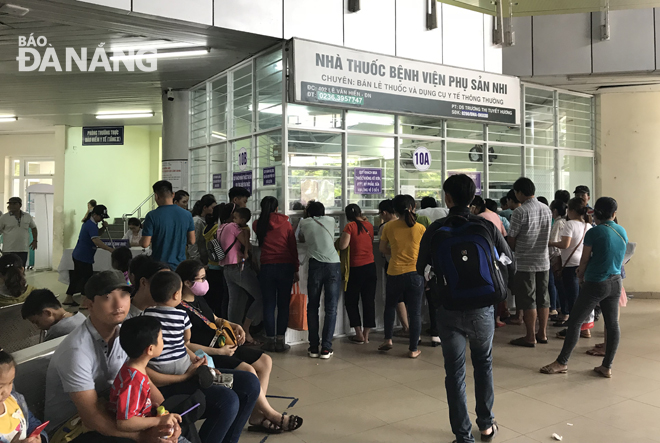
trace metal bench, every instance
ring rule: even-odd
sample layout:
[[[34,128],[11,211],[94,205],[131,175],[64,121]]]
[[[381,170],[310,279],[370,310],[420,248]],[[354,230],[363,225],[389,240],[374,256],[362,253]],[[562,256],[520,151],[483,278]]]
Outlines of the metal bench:
[[[41,342],[42,332],[30,322],[22,318],[21,313],[22,303],[0,307],[0,325],[2,325],[2,336],[0,339],[0,346],[5,350],[10,353],[33,346]]]

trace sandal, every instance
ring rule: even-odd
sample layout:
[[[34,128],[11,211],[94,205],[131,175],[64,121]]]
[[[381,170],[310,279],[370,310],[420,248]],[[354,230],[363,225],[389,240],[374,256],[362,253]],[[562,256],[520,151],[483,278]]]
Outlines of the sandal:
[[[547,338],[545,339],[541,339],[537,334],[536,339],[537,343],[542,344],[548,344],[548,342]]]
[[[612,376],[611,369],[609,372],[605,372],[602,370],[600,369],[603,368],[599,366],[594,368],[594,372],[605,378],[612,378]]]
[[[499,427],[496,421],[493,421],[492,426],[492,432],[489,434],[485,434],[481,433],[481,441],[484,442],[491,442],[493,439],[497,434],[499,430]]]
[[[354,344],[362,345],[366,343],[365,342],[364,340],[360,340],[355,337],[357,336],[352,336],[348,337],[349,342],[353,343]]]
[[[385,352],[392,350],[393,346],[394,345],[388,344],[383,344],[378,347],[378,351]]]
[[[294,415],[289,416],[289,419],[287,428],[284,427],[284,420],[286,413],[281,415],[282,416],[280,424],[280,428],[285,431],[290,432],[294,431],[298,429],[302,426],[303,422],[303,420],[301,417]]]
[[[554,374],[566,374],[567,372],[567,368],[563,369],[555,369],[552,365],[547,365],[541,368],[540,369],[540,373],[545,374],[553,375]]]
[[[269,434],[281,434],[284,430],[279,426],[266,418],[264,418],[259,425],[248,425],[248,432],[261,432]]]
[[[565,327],[568,325],[568,321],[570,320],[558,320],[552,325],[555,327]]]
[[[509,341],[511,345],[523,347],[533,348],[537,345],[535,343],[531,343],[527,341],[526,341],[524,337],[523,337]]]
[[[587,351],[586,350],[586,354],[593,356],[602,357],[606,356],[605,355],[605,351],[604,351],[600,348],[594,348]]]

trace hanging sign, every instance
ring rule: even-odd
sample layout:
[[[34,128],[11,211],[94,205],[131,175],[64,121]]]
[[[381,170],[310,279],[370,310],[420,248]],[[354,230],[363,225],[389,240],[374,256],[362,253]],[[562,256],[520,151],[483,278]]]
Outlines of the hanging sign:
[[[429,169],[431,165],[432,157],[431,159],[431,154],[427,148],[420,146],[414,151],[413,156],[413,162],[416,169],[420,171],[425,171]]]
[[[294,95],[290,100],[300,103],[312,103],[343,108],[451,118],[503,123],[513,125],[520,125],[520,82],[518,78],[371,53],[293,38],[293,74],[290,78]]]
[[[248,167],[248,154],[247,149],[244,147],[239,149],[238,156],[238,164],[239,168],[241,171],[245,171]]]
[[[268,186],[275,185],[276,183],[276,171],[274,166],[272,167],[267,167],[263,168],[263,186]]]
[[[213,189],[221,189],[222,187],[222,174],[220,173],[216,174],[213,174],[212,177],[212,185]]]
[[[378,168],[356,168],[354,170],[354,194],[382,194],[382,169]]]
[[[252,171],[238,172],[233,172],[233,187],[241,187],[247,189],[252,194]]]
[[[82,127],[82,146],[88,146],[113,145],[124,145],[124,126],[106,126],[104,127]]]
[[[447,171],[448,176],[458,175],[460,174],[464,174],[471,178],[474,182],[476,187],[476,195],[482,195],[482,173],[479,171],[463,171],[458,170],[458,171]]]

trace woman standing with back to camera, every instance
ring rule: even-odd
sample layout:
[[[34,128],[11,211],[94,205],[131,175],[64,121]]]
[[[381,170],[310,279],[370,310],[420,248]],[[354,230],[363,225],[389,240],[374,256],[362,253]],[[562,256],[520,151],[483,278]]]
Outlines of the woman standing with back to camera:
[[[270,196],[265,196],[261,202],[261,213],[259,219],[253,223],[253,229],[256,233],[261,251],[261,271],[259,275],[263,298],[264,320],[264,326],[268,341],[262,349],[272,352],[283,352],[291,348],[285,342],[285,336],[288,325],[289,315],[289,306],[293,283],[299,280],[299,265],[297,245],[293,229],[288,216],[279,213],[279,204],[277,198]],[[277,322],[274,314],[277,307]]]
[[[424,278],[416,272],[416,266],[421,239],[426,229],[416,221],[414,197],[408,195],[397,195],[392,202],[399,219],[388,222],[383,228],[379,248],[380,252],[384,255],[391,255],[388,270],[385,311],[384,315],[385,331],[385,341],[378,349],[382,351],[388,351],[392,349],[392,339],[396,305],[402,297],[406,305],[410,321],[410,341],[408,357],[416,358],[422,353],[418,349],[418,344],[421,331],[421,307],[424,290]]]

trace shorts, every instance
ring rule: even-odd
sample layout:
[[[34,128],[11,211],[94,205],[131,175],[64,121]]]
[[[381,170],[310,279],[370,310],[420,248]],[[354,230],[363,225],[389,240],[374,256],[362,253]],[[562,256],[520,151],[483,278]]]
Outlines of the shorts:
[[[240,363],[245,363],[251,365],[260,359],[264,353],[260,350],[252,347],[239,346],[236,350],[233,356],[219,355],[212,356],[216,369],[236,369]]]
[[[186,354],[185,356],[177,360],[165,362],[158,362],[150,361],[147,366],[162,374],[173,375],[182,375],[186,373],[192,363],[190,357]]]
[[[546,308],[550,308],[550,298],[548,289],[549,279],[549,271],[530,272],[518,271],[515,275],[514,292],[517,310],[528,310]]]

